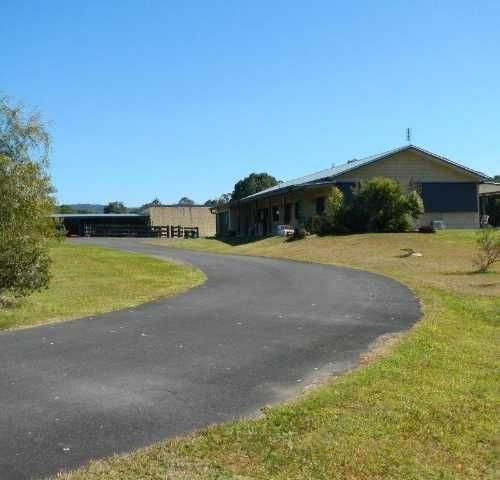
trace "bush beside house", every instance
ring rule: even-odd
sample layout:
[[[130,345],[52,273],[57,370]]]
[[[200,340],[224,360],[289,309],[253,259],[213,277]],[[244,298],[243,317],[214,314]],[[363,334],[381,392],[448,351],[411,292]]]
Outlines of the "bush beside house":
[[[412,221],[417,220],[424,212],[424,204],[419,194],[415,191],[405,194],[400,184],[392,179],[379,177],[364,182],[357,188],[353,190],[352,200],[345,202],[342,192],[336,187],[332,188],[326,200],[324,214],[313,217],[309,226],[313,233],[321,234],[359,232],[403,232],[413,229]]]

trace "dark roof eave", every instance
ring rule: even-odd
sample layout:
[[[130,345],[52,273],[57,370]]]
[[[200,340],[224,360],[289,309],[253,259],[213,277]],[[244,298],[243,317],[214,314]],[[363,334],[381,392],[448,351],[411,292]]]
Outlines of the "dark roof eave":
[[[265,192],[261,195],[256,194],[230,203],[229,206],[236,206],[242,204],[251,202],[285,194],[294,191],[298,191],[306,189],[316,188],[320,188],[324,186],[334,185],[336,183],[333,179],[328,181],[314,182],[291,186],[285,187],[282,189],[273,190],[272,192]]]

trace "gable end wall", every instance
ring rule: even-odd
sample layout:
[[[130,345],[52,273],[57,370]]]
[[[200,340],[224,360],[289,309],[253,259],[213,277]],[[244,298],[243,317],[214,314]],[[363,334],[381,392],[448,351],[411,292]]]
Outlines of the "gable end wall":
[[[474,175],[433,158],[421,152],[405,151],[375,162],[339,176],[335,180],[341,182],[358,182],[377,177],[386,177],[395,179],[400,183],[405,191],[410,191],[412,183],[419,182],[479,183],[478,178]],[[457,211],[453,212],[433,212],[425,213],[415,226],[430,224],[433,220],[443,220],[448,228],[478,228],[480,219],[479,211]]]

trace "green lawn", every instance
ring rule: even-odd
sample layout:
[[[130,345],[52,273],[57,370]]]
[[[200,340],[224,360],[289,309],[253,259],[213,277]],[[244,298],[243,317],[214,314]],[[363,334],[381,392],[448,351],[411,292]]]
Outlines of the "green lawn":
[[[500,363],[500,274],[497,270],[487,274],[472,274],[473,232],[448,231],[435,235],[411,234],[388,234],[311,238],[293,243],[274,238],[238,245],[231,245],[215,240],[176,241],[176,246],[229,253],[252,254],[353,266],[382,273],[405,282],[422,301],[424,318],[403,338],[362,359],[361,366],[343,377],[335,379],[289,403],[266,409],[262,418],[235,422],[209,428],[187,437],[161,443],[134,453],[93,462],[81,469],[59,477],[67,480],[198,479],[447,479],[495,479],[499,473]],[[422,257],[404,257],[405,247],[424,253]]]
[[[56,243],[51,249],[54,262],[52,269],[53,277],[49,288],[18,301],[8,308],[0,308],[0,329],[17,328],[77,318],[133,306],[145,302],[184,291],[203,282],[206,276],[200,271],[193,268],[140,255],[96,247],[76,245],[69,242]]]

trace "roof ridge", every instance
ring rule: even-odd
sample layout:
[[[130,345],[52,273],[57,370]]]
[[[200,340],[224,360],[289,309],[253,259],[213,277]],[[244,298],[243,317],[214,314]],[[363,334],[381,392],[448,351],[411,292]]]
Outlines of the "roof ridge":
[[[471,173],[484,178],[491,178],[483,173],[467,167],[446,157],[439,155],[410,143],[402,146],[387,150],[386,151],[359,159],[352,160],[330,168],[317,171],[307,175],[282,182],[274,186],[243,198],[242,200],[257,198],[272,192],[281,190],[287,188],[295,187],[318,181],[330,177],[336,177],[360,167],[387,157],[404,151],[409,149],[413,149]]]

